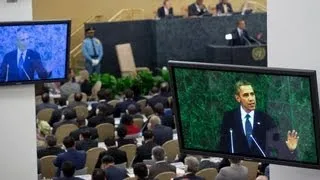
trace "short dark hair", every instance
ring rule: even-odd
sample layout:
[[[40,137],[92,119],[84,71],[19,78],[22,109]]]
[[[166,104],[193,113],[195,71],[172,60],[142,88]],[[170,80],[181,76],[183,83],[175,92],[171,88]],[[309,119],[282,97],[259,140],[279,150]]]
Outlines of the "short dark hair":
[[[115,146],[116,144],[116,142],[114,138],[108,137],[110,138],[106,138],[104,141],[104,142],[107,148],[108,147]]]
[[[80,102],[82,99],[83,98],[82,93],[75,93],[74,96],[74,100],[78,102]]]
[[[162,82],[160,85],[160,91],[163,92],[168,92],[169,88],[169,86],[168,82]]]
[[[70,120],[76,118],[77,116],[76,115],[76,111],[73,109],[69,108],[65,108],[63,111],[63,115],[64,115],[66,120]]]
[[[124,114],[121,118],[121,124],[128,125],[132,125],[133,123],[133,117],[127,114]]]
[[[239,164],[241,161],[241,159],[237,158],[231,158],[229,159],[230,163],[237,164]]]
[[[61,110],[57,110],[59,109],[55,110],[52,112],[52,114],[50,120],[50,125],[52,122],[52,124],[61,120],[62,113]]]
[[[67,178],[72,177],[73,177],[73,176],[75,172],[75,167],[71,161],[65,161],[62,165],[62,170],[64,177],[69,177]]]
[[[47,93],[43,93],[41,97],[43,103],[49,103],[50,99],[49,94]]]
[[[152,131],[151,130],[147,130],[143,132],[143,134],[144,140],[148,140],[153,138],[154,136]]]
[[[91,132],[87,129],[88,130],[81,131],[81,134],[84,139],[89,139],[91,136]]]
[[[49,147],[51,147],[56,146],[57,140],[55,137],[56,136],[50,135],[49,134],[46,138],[46,142]]]
[[[159,114],[160,115],[164,114],[164,105],[161,103],[159,102],[155,104],[154,108],[155,112]]]
[[[161,161],[165,159],[165,153],[164,149],[160,146],[156,146],[152,148],[152,154],[155,160],[157,161]]]
[[[99,103],[96,108],[97,109],[99,110],[99,114],[104,115],[102,116],[107,116],[107,113],[108,109],[107,105],[106,105],[103,103]]]
[[[89,27],[85,29],[85,32],[91,31],[95,31],[96,29],[93,27]]]
[[[240,87],[243,86],[250,86],[248,85],[252,86],[253,85],[249,82],[244,80],[239,80],[241,81],[238,81],[235,83],[234,92],[237,96],[239,93]]]
[[[104,170],[97,168],[95,169],[94,170],[92,174],[91,180],[105,180],[105,174]]]
[[[112,99],[112,90],[110,89],[100,89],[102,90],[98,91],[97,95],[99,100],[106,100],[108,101]]]
[[[130,89],[126,89],[124,93],[126,98],[130,99],[134,97],[134,92]]]
[[[64,97],[60,97],[58,101],[58,104],[61,106],[65,106],[67,101],[68,100]]]
[[[131,115],[133,115],[137,113],[138,111],[137,107],[133,104],[130,104],[127,109],[128,110],[128,114]]]
[[[63,140],[63,145],[64,145],[66,149],[74,147],[75,143],[75,140],[70,136],[66,136]]]
[[[239,19],[237,22],[237,27],[242,21],[245,22],[245,20],[243,19]]]
[[[109,155],[106,155],[102,158],[101,163],[103,164],[107,164],[114,163],[114,158],[113,157]]]
[[[133,166],[133,170],[136,177],[137,175],[137,177],[142,179],[148,176],[148,169],[146,165],[146,164],[139,162],[141,163],[137,163]]]
[[[117,134],[120,138],[124,138],[127,134],[127,130],[125,126],[123,125],[119,125],[117,128]]]
[[[79,127],[80,126],[85,125],[86,121],[85,122],[85,117],[81,116],[79,118],[78,116],[76,121]]]
[[[154,94],[159,92],[159,90],[155,85],[153,88],[152,86],[151,93],[153,93]]]

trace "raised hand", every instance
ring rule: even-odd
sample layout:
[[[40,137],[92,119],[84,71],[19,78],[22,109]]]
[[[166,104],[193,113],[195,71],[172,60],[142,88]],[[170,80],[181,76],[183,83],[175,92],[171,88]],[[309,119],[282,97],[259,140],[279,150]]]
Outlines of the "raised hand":
[[[288,148],[290,151],[294,151],[297,147],[299,139],[298,132],[297,132],[294,130],[290,131],[288,131],[286,144]]]

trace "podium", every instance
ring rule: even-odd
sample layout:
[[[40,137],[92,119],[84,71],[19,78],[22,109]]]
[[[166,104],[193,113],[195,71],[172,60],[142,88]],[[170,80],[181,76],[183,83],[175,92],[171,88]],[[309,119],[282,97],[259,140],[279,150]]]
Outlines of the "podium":
[[[267,67],[267,45],[259,45],[237,46],[230,46],[212,45],[208,45],[206,49],[206,53],[207,61],[211,63],[228,64],[240,65],[255,66],[262,66]]]

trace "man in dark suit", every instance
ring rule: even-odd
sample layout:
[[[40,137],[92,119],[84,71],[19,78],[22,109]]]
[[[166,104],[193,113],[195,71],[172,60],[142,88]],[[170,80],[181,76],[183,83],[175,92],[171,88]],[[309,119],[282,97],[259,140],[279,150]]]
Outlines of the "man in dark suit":
[[[175,125],[173,115],[166,115],[164,112],[164,108],[163,104],[159,103],[157,103],[154,110],[157,116],[159,116],[161,120],[161,124],[165,126],[169,127],[173,129],[175,129]]]
[[[137,147],[135,159],[134,158],[133,164],[135,164],[139,162],[143,162],[143,160],[146,160],[151,159],[152,154],[151,152],[153,147],[157,146],[157,144],[152,140],[154,140],[152,131],[151,130],[147,130],[143,132],[144,142],[141,146]]]
[[[86,123],[85,118],[81,117],[80,117],[76,120],[78,127],[78,129],[70,133],[70,136],[74,138],[75,141],[78,141],[80,136],[81,132],[88,131],[89,131],[91,135],[91,139],[94,140],[98,138],[98,133],[96,128],[89,127],[84,124]]]
[[[173,139],[173,133],[172,128],[165,126],[161,125],[161,121],[159,117],[157,116],[152,116],[150,119],[148,126],[149,126],[149,129],[151,129],[153,133],[154,137],[154,142],[159,145],[163,145],[166,142]]]
[[[76,120],[76,113],[74,109],[66,108],[62,113],[62,117],[60,121],[53,124],[53,127],[52,134],[56,134],[55,133],[58,127],[62,126],[60,125],[69,124],[73,124],[77,125]]]
[[[176,173],[176,167],[172,165],[165,161],[165,154],[164,150],[161,146],[157,146],[152,149],[152,159],[157,162],[149,168],[149,179],[154,179],[157,175],[161,173],[170,171]]]
[[[96,103],[91,104],[91,109],[89,113],[88,119],[96,115],[97,115],[96,110],[97,106],[101,104],[104,104],[106,106],[106,110],[105,113],[107,116],[112,115],[113,115],[114,111],[114,107],[111,105],[107,103],[112,100],[112,90],[110,89],[100,89],[97,94],[98,98],[98,102]]]
[[[96,164],[95,167],[97,168],[101,168],[101,162],[102,158],[106,155],[109,155],[113,157],[114,159],[114,163],[117,164],[121,164],[127,162],[127,156],[125,152],[118,149],[116,145],[115,139],[108,138],[104,140],[104,142],[108,150],[100,153]]]
[[[98,141],[94,140],[91,139],[91,134],[89,130],[84,130],[86,131],[82,131],[80,135],[80,141],[76,142],[76,149],[78,150],[87,151],[92,148],[97,147],[98,147]]]
[[[186,180],[184,179],[191,180],[205,180],[205,179],[199,176],[196,176],[197,171],[198,173],[199,167],[199,162],[197,158],[193,156],[188,156],[187,158],[186,156],[184,163],[187,167],[187,171],[183,176],[174,178],[174,180]]]
[[[117,180],[124,179],[128,177],[126,169],[122,168],[117,168],[119,167],[114,166],[114,159],[113,157],[109,155],[106,155],[102,158],[101,163],[102,161],[101,169],[103,169],[105,171],[106,177],[107,180]]]
[[[37,150],[37,155],[38,159],[40,159],[45,156],[53,155],[57,155],[61,153],[65,152],[65,151],[61,149],[62,148],[56,146],[57,141],[55,137],[51,135],[50,135],[46,137],[46,142],[48,146],[48,147],[40,149]]]
[[[196,2],[188,6],[188,16],[197,16],[210,15],[210,14],[207,9],[203,2],[205,0],[196,0]]]
[[[43,109],[50,108],[55,109],[53,110],[57,110],[58,108],[58,106],[56,104],[50,103],[50,98],[48,93],[45,93],[41,95],[41,98],[43,103],[40,104],[36,106],[36,113],[37,113]]]
[[[294,152],[298,144],[298,139],[297,132],[289,130],[286,143],[280,140],[277,141],[284,146],[278,146],[279,143],[275,143],[267,139],[270,133],[275,134],[277,128],[274,122],[270,116],[263,112],[255,110],[256,106],[256,102],[255,93],[250,83],[245,81],[238,81],[235,85],[235,99],[240,103],[240,107],[237,108],[224,114],[223,120],[221,128],[220,143],[220,151],[225,152],[243,154],[265,157],[270,156],[268,151],[270,150],[273,145],[278,147],[274,147],[278,152],[277,159],[281,156],[283,157],[287,154],[291,154],[295,157]]]
[[[162,95],[161,90],[165,90],[164,89],[160,89],[160,92],[159,89],[157,87],[153,87],[151,91],[152,95],[152,97],[151,98],[147,100],[147,105],[152,107],[153,111],[155,106],[158,103],[162,103],[164,107],[164,108],[168,108],[169,106],[168,97]]]
[[[160,18],[170,17],[173,16],[173,7],[172,9],[170,0],[164,0],[163,5],[162,7],[158,8],[157,12],[157,16]]]
[[[64,138],[63,143],[66,149],[66,152],[64,153],[59,154],[55,160],[54,159],[53,164],[58,168],[57,171],[57,177],[59,177],[62,166],[63,163],[70,160],[75,167],[76,171],[77,170],[83,169],[85,167],[86,159],[86,152],[82,151],[77,151],[75,148],[75,142],[73,138],[69,136],[68,136]]]
[[[228,14],[233,13],[233,10],[232,5],[227,1],[229,0],[222,0],[221,2],[216,5],[216,10],[218,14]]]
[[[108,116],[108,111],[111,112],[108,110],[108,106],[104,103],[100,103],[96,108],[96,116],[92,117],[88,120],[88,127],[95,127],[100,124],[106,123],[110,123],[110,124],[114,125],[114,118]]]
[[[140,107],[133,99],[134,93],[131,89],[127,89],[126,91],[125,89],[124,95],[125,93],[125,97],[124,101],[117,104],[116,105],[114,115],[114,117],[120,117],[121,113],[125,113],[128,107],[128,106],[132,104],[136,106],[139,110],[140,112]]]
[[[256,43],[258,43],[258,41],[253,39],[254,38],[250,37],[248,31],[246,29],[246,24],[244,20],[241,20],[237,21],[237,28],[235,29],[231,32],[232,36],[232,40],[229,41],[229,45],[232,46],[239,46],[250,45]]]
[[[86,102],[82,102],[82,100],[83,96],[81,92],[77,92],[79,93],[75,93],[74,96],[74,101],[69,104],[68,107],[72,109],[78,106],[82,106],[86,107],[88,106]]]
[[[35,74],[37,74],[40,79],[45,79],[49,77],[52,72],[48,73],[48,72],[43,66],[39,53],[35,51],[28,48],[30,39],[27,31],[18,28],[17,33],[17,49],[10,52],[5,55],[3,59],[2,63],[0,67],[0,81],[6,81],[4,82],[12,81],[35,80]]]
[[[67,161],[62,164],[62,169],[63,177],[56,177],[52,179],[55,180],[83,180],[83,179],[78,177],[74,177],[75,169],[76,169],[72,162],[71,161]]]

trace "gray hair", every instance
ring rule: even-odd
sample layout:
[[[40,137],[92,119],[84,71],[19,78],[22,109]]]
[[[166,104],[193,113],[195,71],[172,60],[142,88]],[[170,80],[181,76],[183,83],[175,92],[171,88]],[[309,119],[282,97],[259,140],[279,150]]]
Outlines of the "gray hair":
[[[165,153],[164,149],[160,146],[154,146],[156,147],[152,148],[152,154],[155,160],[158,161],[163,161],[165,158]]]
[[[185,158],[185,164],[187,167],[187,171],[192,173],[196,173],[198,171],[199,167],[199,161],[196,157],[192,156],[189,156]]]
[[[150,118],[150,122],[152,125],[161,124],[161,118],[160,120],[159,116],[154,115]]]

